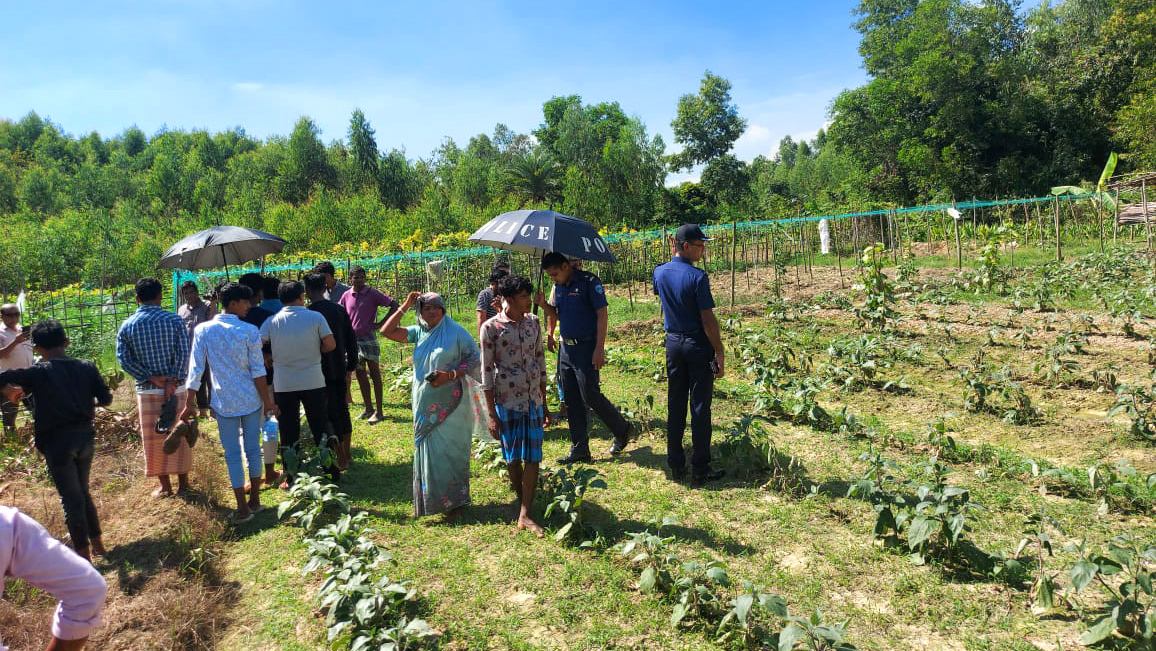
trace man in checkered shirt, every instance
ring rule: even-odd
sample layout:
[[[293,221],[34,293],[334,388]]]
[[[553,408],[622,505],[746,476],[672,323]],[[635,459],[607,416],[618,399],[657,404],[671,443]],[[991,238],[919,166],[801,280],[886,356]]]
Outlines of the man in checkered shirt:
[[[169,475],[178,475],[178,493],[188,490],[188,474],[192,461],[192,454],[186,440],[182,437],[175,452],[166,455],[163,450],[165,435],[157,432],[155,426],[163,404],[183,386],[190,353],[190,344],[187,330],[181,318],[161,307],[163,291],[160,282],[153,278],[142,278],[135,285],[138,310],[122,324],[117,334],[116,351],[117,359],[124,371],[135,378],[139,420],[147,477],[158,477],[159,487],[152,494],[157,497],[166,497],[174,495]]]

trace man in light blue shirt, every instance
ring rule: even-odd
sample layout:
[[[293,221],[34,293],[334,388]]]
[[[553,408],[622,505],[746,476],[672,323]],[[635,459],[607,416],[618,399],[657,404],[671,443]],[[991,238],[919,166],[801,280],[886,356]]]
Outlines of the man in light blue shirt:
[[[286,281],[279,284],[278,292],[283,308],[260,327],[262,341],[270,343],[273,369],[274,400],[281,413],[279,420],[283,466],[285,462],[285,449],[291,447],[296,450],[300,435],[300,408],[304,407],[311,432],[318,448],[327,447],[331,451],[336,449],[336,440],[331,441],[328,429],[327,396],[322,365],[322,354],[336,350],[336,341],[324,316],[304,306],[304,286],[299,281]],[[334,463],[326,469],[335,483],[339,478],[339,471]],[[296,469],[285,466],[290,482]],[[282,486],[289,487],[286,481]]]
[[[186,387],[188,397],[177,417],[183,421],[196,409],[195,396],[202,383],[206,367],[211,365],[211,407],[217,422],[231,485],[237,501],[234,523],[248,522],[261,508],[259,494],[262,478],[261,434],[264,413],[277,413],[273,397],[266,383],[261,337],[257,328],[240,320],[250,308],[251,289],[231,281],[221,289],[220,299],[224,312],[211,320],[195,326]],[[245,477],[241,454],[242,440],[248,465],[251,486],[249,498],[245,498]]]

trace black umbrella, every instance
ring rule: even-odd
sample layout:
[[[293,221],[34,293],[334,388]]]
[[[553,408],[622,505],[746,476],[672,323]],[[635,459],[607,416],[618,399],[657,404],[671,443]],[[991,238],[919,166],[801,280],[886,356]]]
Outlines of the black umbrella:
[[[591,224],[578,218],[547,210],[518,210],[501,214],[489,221],[470,236],[469,240],[499,248],[539,256],[547,252],[557,252],[573,258],[603,262],[617,262],[606,243]]]
[[[258,230],[233,226],[215,226],[184,238],[170,247],[161,258],[157,267],[192,270],[219,268],[242,263],[258,259],[266,255],[282,251],[287,242],[280,237]]]

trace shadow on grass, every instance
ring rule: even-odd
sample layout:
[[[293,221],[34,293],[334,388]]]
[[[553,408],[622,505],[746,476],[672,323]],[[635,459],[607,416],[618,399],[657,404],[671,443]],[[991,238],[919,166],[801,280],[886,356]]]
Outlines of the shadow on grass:
[[[627,534],[655,528],[653,524],[631,519],[619,519],[615,514],[593,501],[583,502],[584,522],[601,533],[611,545],[626,540]],[[680,541],[697,542],[716,551],[735,556],[752,554],[757,551],[754,547],[731,540],[720,539],[713,534],[700,528],[675,524],[662,527],[663,535],[675,535]],[[561,526],[556,521],[542,523],[553,527]]]

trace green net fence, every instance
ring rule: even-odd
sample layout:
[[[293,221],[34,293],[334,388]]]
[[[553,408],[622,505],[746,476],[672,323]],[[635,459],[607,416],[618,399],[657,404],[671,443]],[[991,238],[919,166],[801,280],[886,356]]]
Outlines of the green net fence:
[[[709,225],[703,228],[713,239],[703,264],[708,272],[741,271],[753,265],[769,264],[777,257],[791,261],[821,246],[817,223],[827,221],[830,248],[838,255],[857,250],[873,242],[882,241],[890,247],[901,246],[905,239],[916,238],[924,241],[950,239],[949,223],[944,211],[952,207],[972,215],[998,208],[1007,212],[1017,206],[1036,208],[1032,227],[1038,226],[1040,243],[1048,237],[1040,208],[1052,202],[1071,202],[1093,196],[1089,194],[1002,200],[972,201],[826,215],[813,215]],[[477,294],[484,286],[493,265],[499,261],[510,261],[514,271],[538,280],[537,259],[488,247],[447,251],[430,251],[329,259],[343,277],[353,265],[365,268],[369,284],[398,298],[411,291],[437,291],[445,297],[451,313],[461,317],[474,312]],[[617,263],[587,263],[585,268],[600,276],[607,286],[625,285],[628,292],[644,290],[652,268],[670,258],[669,230],[660,229],[604,235]],[[255,263],[226,270],[173,272],[174,302],[178,300],[175,289],[188,279],[197,282],[203,292],[230,278],[253,271],[283,279],[299,279],[323,259],[310,257],[278,256],[278,264],[262,265]]]

